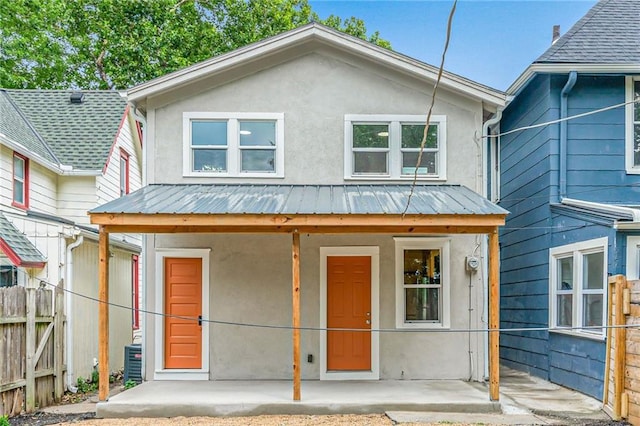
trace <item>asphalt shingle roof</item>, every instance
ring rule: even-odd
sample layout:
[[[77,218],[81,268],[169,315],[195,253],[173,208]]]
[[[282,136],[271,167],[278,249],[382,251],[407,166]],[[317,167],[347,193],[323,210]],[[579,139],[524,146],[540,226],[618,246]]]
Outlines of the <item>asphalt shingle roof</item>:
[[[205,184],[154,184],[95,208],[89,213],[162,214],[303,214],[307,215],[322,214],[381,214],[398,215],[403,214],[411,188],[411,184],[397,185],[269,185],[233,184],[227,185]],[[509,213],[463,185],[416,185],[407,214],[443,215],[448,214],[473,215],[505,215]]]
[[[601,0],[565,34],[535,61],[535,63],[582,63],[613,64],[640,63],[640,0]]]
[[[0,215],[0,239],[13,251],[20,261],[20,265],[40,264],[46,262],[46,259],[34,245],[28,240],[26,236],[19,231],[1,212]]]
[[[3,113],[13,105],[15,110],[0,119],[2,129],[10,128],[15,130],[2,131],[17,142],[50,161],[66,165],[70,165],[79,170],[101,170],[106,162],[126,107],[126,100],[116,91],[84,91],[84,101],[79,104],[70,103],[70,95],[76,91],[56,90],[14,90],[6,89],[2,95],[11,99],[0,102]],[[31,134],[23,129],[30,126],[25,121],[32,126]],[[39,146],[34,139],[41,141]]]

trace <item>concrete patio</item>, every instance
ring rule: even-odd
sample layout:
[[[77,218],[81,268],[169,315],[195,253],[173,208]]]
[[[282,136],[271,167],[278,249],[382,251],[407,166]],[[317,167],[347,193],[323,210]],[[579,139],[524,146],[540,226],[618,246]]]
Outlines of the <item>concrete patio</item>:
[[[234,416],[268,414],[333,414],[356,413],[382,413],[386,411],[424,411],[470,413],[496,413],[502,410],[499,402],[490,402],[488,388],[482,384],[455,380],[435,380],[395,381],[302,381],[302,401],[293,402],[291,381],[163,381],[147,382],[112,397],[107,401],[98,403],[96,409],[97,416],[107,418],[199,416]]]

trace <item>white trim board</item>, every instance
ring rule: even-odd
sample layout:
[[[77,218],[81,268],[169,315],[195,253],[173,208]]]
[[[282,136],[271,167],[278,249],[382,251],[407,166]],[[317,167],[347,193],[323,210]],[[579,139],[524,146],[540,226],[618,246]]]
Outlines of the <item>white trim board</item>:
[[[164,315],[155,315],[155,338],[154,351],[155,367],[153,380],[209,380],[209,323],[205,321],[202,325],[202,369],[164,369]],[[156,249],[155,282],[155,292],[156,296],[155,307],[155,312],[164,312],[164,257],[179,258],[201,258],[202,262],[202,311],[204,319],[209,316],[209,288],[210,248],[195,249],[167,248],[165,249]]]
[[[332,256],[371,256],[371,330],[378,330],[380,325],[379,304],[379,246],[347,246],[345,247],[320,247],[320,374],[320,380],[379,380],[380,371],[379,342],[379,332],[371,331],[371,371],[343,372],[327,372],[327,334],[326,330],[327,324],[327,257]]]
[[[627,236],[626,269],[626,276],[628,280],[636,280],[640,279],[640,236]]]

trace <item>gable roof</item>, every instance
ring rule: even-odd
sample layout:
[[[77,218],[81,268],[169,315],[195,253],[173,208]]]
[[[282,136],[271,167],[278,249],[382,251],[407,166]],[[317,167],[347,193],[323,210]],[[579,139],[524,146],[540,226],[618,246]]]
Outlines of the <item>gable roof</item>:
[[[237,71],[240,67],[250,64],[265,67],[299,56],[306,54],[315,49],[324,48],[334,49],[394,70],[397,72],[430,82],[435,82],[439,68],[387,49],[378,46],[369,42],[314,22],[215,57],[188,67],[143,83],[128,90],[128,99],[139,107],[145,110],[147,97],[169,93],[212,76],[219,75],[231,71]],[[500,106],[504,104],[504,93],[500,91],[444,70],[440,83],[441,87],[493,106]],[[237,78],[237,73],[227,78]]]
[[[127,106],[125,99],[116,91],[81,91],[84,97],[82,103],[71,103],[70,95],[80,91],[60,90],[19,90],[5,89],[0,92],[0,130],[10,141],[27,150],[26,155],[34,154],[36,158],[60,168],[71,166],[73,170],[97,172],[102,170],[107,161],[112,146],[120,128]]]
[[[535,63],[594,63],[607,64],[640,63],[640,0],[600,0],[565,34],[535,61]]]
[[[552,45],[518,77],[507,90],[507,94],[516,95],[537,73],[567,73],[571,71],[586,72],[591,74],[606,73],[640,73],[640,0],[600,0],[566,33]]]

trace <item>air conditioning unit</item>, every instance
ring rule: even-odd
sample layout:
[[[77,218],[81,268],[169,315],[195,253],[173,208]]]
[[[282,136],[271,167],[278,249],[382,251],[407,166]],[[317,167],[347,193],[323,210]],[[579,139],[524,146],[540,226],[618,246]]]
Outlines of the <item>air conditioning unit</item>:
[[[128,380],[132,380],[139,384],[142,382],[142,350],[140,344],[125,345],[124,360],[124,369],[123,380],[125,384]]]

